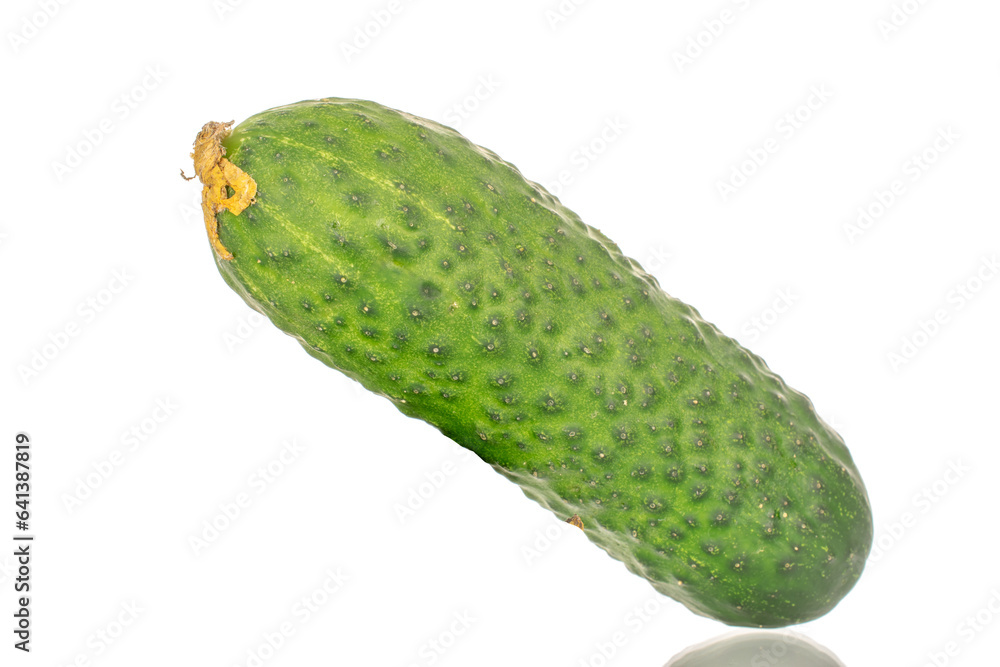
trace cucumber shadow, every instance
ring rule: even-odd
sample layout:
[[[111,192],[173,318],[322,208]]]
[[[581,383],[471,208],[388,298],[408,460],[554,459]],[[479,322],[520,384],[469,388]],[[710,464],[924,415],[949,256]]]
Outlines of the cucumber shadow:
[[[742,632],[738,631],[721,636],[687,648],[668,662],[666,667],[846,667],[830,650],[806,637],[789,631],[764,631]]]

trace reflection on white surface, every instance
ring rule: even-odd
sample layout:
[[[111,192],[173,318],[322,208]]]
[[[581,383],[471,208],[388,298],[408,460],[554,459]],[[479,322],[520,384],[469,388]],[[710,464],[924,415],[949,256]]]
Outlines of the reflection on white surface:
[[[831,651],[803,636],[790,632],[769,632],[731,633],[688,648],[671,660],[666,667],[846,667]]]

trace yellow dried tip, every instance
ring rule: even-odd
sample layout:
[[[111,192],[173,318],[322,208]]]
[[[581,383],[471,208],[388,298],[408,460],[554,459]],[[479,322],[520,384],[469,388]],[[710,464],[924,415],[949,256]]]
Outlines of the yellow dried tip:
[[[194,150],[192,156],[196,173],[203,185],[202,198],[202,206],[206,227],[211,244],[220,257],[227,260],[232,260],[233,256],[221,242],[218,232],[218,223],[216,215],[225,209],[237,216],[253,203],[257,190],[256,182],[246,173],[224,157],[225,149],[222,145],[222,140],[228,135],[233,122],[226,123],[210,122],[205,124],[194,141]],[[233,188],[234,192],[233,196],[227,197],[227,187]]]
[[[584,528],[584,524],[582,520],[579,515],[573,515],[572,517],[566,520],[566,522],[583,530]]]

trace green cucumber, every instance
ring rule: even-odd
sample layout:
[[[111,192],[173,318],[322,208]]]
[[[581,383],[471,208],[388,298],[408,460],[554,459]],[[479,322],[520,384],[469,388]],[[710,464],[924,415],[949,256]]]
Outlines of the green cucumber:
[[[859,473],[841,438],[817,416],[808,398],[791,389],[756,356],[703,320],[694,309],[664,293],[656,281],[614,244],[511,165],[448,127],[367,101],[331,98],[288,105],[256,114],[232,129],[216,122],[206,125],[195,144],[196,171],[203,181],[206,222],[221,276],[245,301],[302,344],[308,353],[388,399],[405,414],[428,422],[495,468],[560,518],[580,525],[590,539],[660,591],[700,614],[737,626],[778,627],[815,619],[830,610],[857,583],[872,544],[872,511]]]

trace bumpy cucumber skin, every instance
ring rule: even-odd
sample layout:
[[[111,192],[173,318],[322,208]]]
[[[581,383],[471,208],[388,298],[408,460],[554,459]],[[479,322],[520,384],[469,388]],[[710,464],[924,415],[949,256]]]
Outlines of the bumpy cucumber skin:
[[[450,128],[366,101],[329,98],[271,109],[241,122],[224,142],[227,158],[257,181],[257,201],[240,215],[219,214],[220,238],[235,259],[215,258],[226,283],[313,355],[474,452],[562,519],[580,515],[588,537],[657,589],[701,614],[734,626],[778,627],[808,621],[827,612],[855,585],[872,544],[871,511],[864,485],[844,443],[815,413],[808,398],[791,389],[756,356],[703,320],[694,309],[662,292],[656,280],[611,242],[512,166]]]

